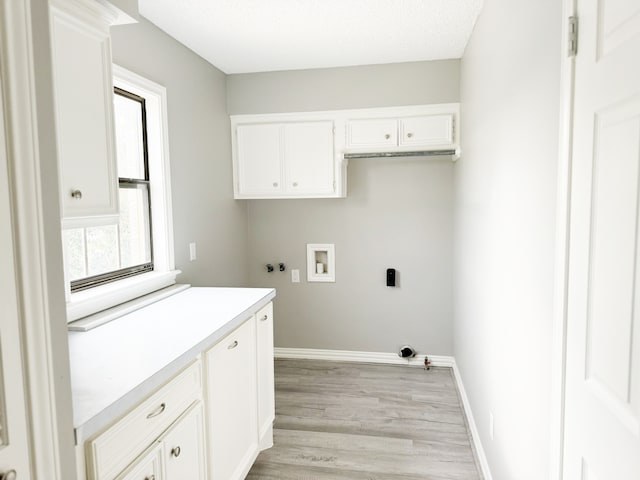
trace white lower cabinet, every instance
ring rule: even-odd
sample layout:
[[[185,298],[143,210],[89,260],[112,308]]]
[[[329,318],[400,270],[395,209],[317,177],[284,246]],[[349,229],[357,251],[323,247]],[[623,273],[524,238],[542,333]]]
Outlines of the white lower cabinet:
[[[163,480],[166,478],[163,474],[162,463],[162,444],[156,444],[146,452],[128,469],[116,478],[116,480]]]
[[[202,403],[198,401],[179,419],[156,442],[115,480],[206,480],[206,473],[204,449],[203,410]]]
[[[258,389],[258,415],[259,437],[260,450],[273,446],[273,423],[275,419],[274,357],[273,320],[273,305],[270,303],[257,312],[256,317],[257,357]]]
[[[274,389],[273,307],[269,302],[206,352],[201,352],[195,361],[104,431],[86,442],[84,446],[86,464],[79,466],[79,480],[192,480],[240,480],[245,478],[260,450],[273,446]]]
[[[177,421],[161,439],[165,469],[164,470],[166,480],[203,480],[207,478],[206,473],[204,439],[204,428],[203,407],[201,402],[197,402],[182,418]]]
[[[252,317],[206,353],[205,359],[207,386],[206,393],[207,409],[207,420],[209,433],[208,452],[210,480],[236,480],[245,478],[258,453],[256,346],[255,322]]]

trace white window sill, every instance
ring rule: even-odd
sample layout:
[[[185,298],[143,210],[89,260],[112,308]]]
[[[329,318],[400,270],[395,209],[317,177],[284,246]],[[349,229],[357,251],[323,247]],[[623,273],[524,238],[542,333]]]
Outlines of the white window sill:
[[[67,321],[70,322],[88,316],[150,293],[175,284],[177,275],[182,272],[176,270],[165,272],[150,272],[75,293],[70,294],[67,304]]]

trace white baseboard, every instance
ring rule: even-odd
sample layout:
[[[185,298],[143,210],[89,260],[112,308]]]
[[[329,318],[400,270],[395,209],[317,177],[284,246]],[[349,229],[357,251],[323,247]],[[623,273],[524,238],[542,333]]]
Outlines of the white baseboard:
[[[479,465],[483,474],[484,480],[492,480],[492,476],[484,449],[482,445],[477,427],[464,386],[460,372],[454,359],[453,367],[454,377],[456,381],[461,400],[467,419],[467,421],[476,453]]]
[[[350,362],[375,363],[406,365],[424,365],[424,355],[419,355],[409,359],[401,358],[396,353],[378,352],[367,352],[332,350],[291,348],[279,348],[275,347],[274,352],[275,358],[304,359],[324,360]],[[435,366],[452,367],[455,362],[453,357],[447,356],[436,356],[429,355],[430,365]]]
[[[293,348],[281,348],[275,347],[274,353],[275,358],[288,359],[307,359],[349,362],[378,363],[404,365],[424,365],[424,354],[408,359],[400,358],[396,353],[376,352],[368,352],[333,350]],[[468,423],[473,443],[484,480],[493,480],[484,450],[480,440],[479,433],[471,410],[470,405],[455,358],[451,356],[444,356],[428,355],[432,367],[449,367],[453,369],[454,376]]]

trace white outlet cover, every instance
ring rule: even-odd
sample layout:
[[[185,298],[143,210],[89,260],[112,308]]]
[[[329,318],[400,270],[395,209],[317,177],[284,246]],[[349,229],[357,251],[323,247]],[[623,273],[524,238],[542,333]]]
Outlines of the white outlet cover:
[[[299,283],[300,281],[300,271],[297,269],[292,269],[291,272],[291,282],[294,283]]]

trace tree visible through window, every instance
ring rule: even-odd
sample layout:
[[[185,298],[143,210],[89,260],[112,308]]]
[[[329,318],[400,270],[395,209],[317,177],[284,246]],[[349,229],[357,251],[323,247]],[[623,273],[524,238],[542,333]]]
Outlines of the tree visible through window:
[[[120,208],[118,224],[69,229],[63,231],[63,239],[65,243],[66,263],[68,277],[71,282],[71,291],[77,291],[153,270],[153,259],[151,225],[151,213],[145,99],[139,96],[116,87],[114,93],[114,109],[116,140],[117,163],[119,182],[119,204]]]

